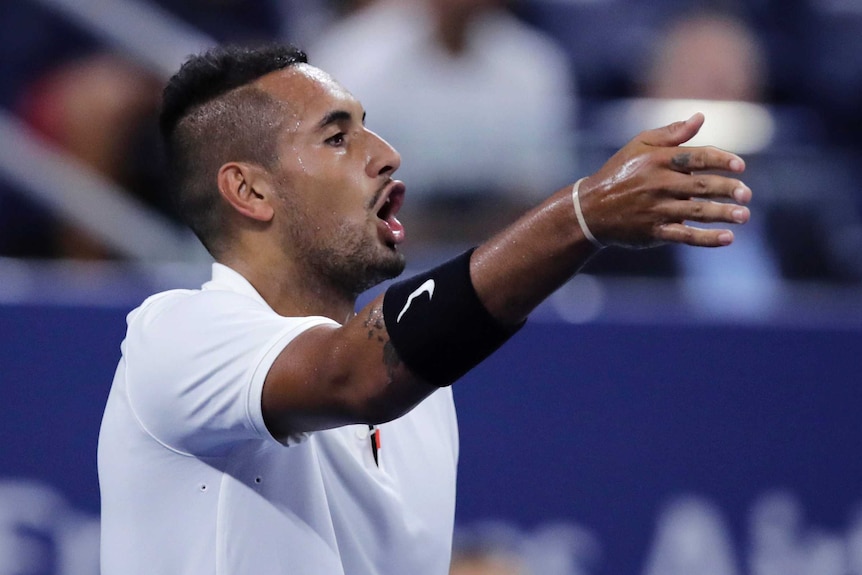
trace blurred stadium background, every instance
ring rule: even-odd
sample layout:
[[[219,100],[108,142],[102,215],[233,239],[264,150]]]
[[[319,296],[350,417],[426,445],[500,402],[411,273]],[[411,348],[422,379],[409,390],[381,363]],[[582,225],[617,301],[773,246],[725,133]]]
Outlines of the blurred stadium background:
[[[566,69],[547,71],[566,82],[549,100],[560,141],[540,143],[535,180],[560,185],[590,171],[639,131],[704,110],[708,142],[742,153],[755,196],[752,221],[727,250],[658,249],[634,254],[607,250],[539,309],[523,333],[456,387],[462,436],[456,549],[463,555],[504,556],[493,573],[530,575],[862,575],[862,394],[856,389],[862,341],[862,186],[857,175],[862,153],[862,0],[750,0],[746,2],[679,0],[427,0],[461,15],[504,9],[540,38],[545,51],[515,50],[510,67],[542,68],[557,56]],[[188,55],[220,42],[292,41],[329,63],[367,105],[370,125],[405,153],[403,172],[421,210],[405,209],[410,267],[417,270],[453,254],[536,198],[534,190],[520,198],[499,184],[458,195],[476,182],[438,181],[410,166],[446,163],[460,144],[477,141],[446,78],[463,78],[444,66],[405,106],[421,121],[424,102],[445,112],[432,118],[438,131],[428,152],[410,138],[424,135],[421,122],[397,132],[401,119],[362,78],[399,98],[398,69],[386,48],[407,40],[365,16],[377,3],[324,0],[4,0],[0,5],[0,285],[0,575],[92,575],[98,572],[98,490],[95,451],[100,416],[123,336],[125,314],[155,290],[197,286],[209,276],[209,259],[174,215],[155,124],[161,85]],[[534,156],[538,150],[500,127],[478,134],[494,154],[458,169],[502,169],[505,155]],[[489,122],[522,128],[514,91],[496,90]],[[327,45],[352,48],[354,60],[327,60]],[[422,0],[401,0],[422,19]]]

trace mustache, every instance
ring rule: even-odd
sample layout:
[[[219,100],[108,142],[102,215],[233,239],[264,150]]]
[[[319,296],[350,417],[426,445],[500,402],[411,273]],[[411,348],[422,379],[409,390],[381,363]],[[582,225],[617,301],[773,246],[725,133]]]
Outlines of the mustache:
[[[369,210],[376,206],[381,196],[389,185],[393,182],[392,177],[388,178],[376,192],[368,203],[367,208]]]

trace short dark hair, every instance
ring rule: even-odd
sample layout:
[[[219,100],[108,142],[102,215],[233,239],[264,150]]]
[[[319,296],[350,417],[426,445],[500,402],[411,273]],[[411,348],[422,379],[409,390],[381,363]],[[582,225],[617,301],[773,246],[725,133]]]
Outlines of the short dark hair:
[[[188,59],[170,80],[164,90],[160,126],[173,180],[178,189],[174,190],[177,212],[214,256],[220,251],[223,237],[223,205],[215,189],[217,170],[227,161],[251,161],[270,169],[276,158],[276,138],[283,105],[264,92],[249,84],[272,72],[300,63],[307,63],[306,53],[290,45],[268,45],[260,47],[236,46],[218,47]]]

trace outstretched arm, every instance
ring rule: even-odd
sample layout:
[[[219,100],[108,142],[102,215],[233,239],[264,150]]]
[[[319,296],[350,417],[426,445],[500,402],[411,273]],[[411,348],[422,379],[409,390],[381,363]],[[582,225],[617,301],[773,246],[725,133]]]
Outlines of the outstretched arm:
[[[696,114],[691,119],[641,133],[620,150],[597,172],[581,182],[579,194],[583,217],[591,232],[601,244],[637,248],[650,247],[669,242],[710,247],[728,246],[734,239],[730,229],[697,228],[685,222],[708,222],[745,223],[750,213],[743,205],[750,201],[752,191],[738,179],[709,173],[713,171],[742,172],[745,164],[737,155],[710,147],[679,147],[698,132],[704,121],[703,114]],[[587,240],[576,218],[571,191],[567,186],[478,249],[473,256],[471,274],[475,288],[489,312],[503,323],[519,323],[540,303],[574,274],[597,249]]]
[[[598,249],[587,237],[576,216],[571,187],[564,188],[477,249],[463,267],[462,297],[444,306],[444,288],[432,289],[446,281],[458,288],[458,266],[448,266],[444,275],[424,276],[378,297],[340,328],[320,327],[302,334],[281,353],[268,374],[263,397],[264,417],[276,435],[327,428],[348,423],[385,421],[402,415],[435,390],[435,385],[451,383],[452,377],[436,380],[428,375],[458,354],[467,368],[485,356],[482,351],[471,364],[470,340],[491,350],[498,334],[520,325],[534,308],[570,278]],[[709,147],[680,147],[697,133],[705,119],[699,114],[688,120],[641,133],[579,186],[583,220],[601,244],[638,248],[669,242],[711,247],[731,244],[734,235],[727,229],[704,229],[685,222],[745,223],[750,215],[745,205],[752,193],[738,178],[713,174],[716,170],[735,174],[744,171],[744,163],[737,155]],[[489,334],[490,347],[474,334]],[[473,299],[476,306],[461,301]]]

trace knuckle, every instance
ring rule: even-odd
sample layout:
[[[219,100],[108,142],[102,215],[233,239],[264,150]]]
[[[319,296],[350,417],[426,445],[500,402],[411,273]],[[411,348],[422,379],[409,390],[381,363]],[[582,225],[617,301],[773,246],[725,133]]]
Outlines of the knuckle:
[[[694,229],[687,226],[683,228],[682,233],[683,240],[687,243],[694,241],[695,237]]]

